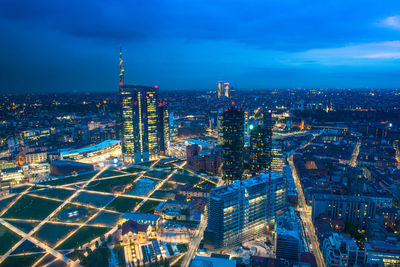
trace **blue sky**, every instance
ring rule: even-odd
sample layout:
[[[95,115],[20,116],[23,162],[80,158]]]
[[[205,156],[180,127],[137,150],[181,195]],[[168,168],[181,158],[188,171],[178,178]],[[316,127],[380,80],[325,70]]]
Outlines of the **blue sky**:
[[[289,88],[297,87],[317,88],[387,88],[400,87],[400,1],[338,0],[310,0],[306,1],[282,0],[276,1],[263,0],[231,1],[219,0],[134,0],[119,1],[103,0],[70,1],[24,0],[0,0],[0,93],[40,92],[56,92],[117,91],[119,66],[119,45],[123,46],[126,82],[134,84],[159,85],[161,89],[214,89],[218,80],[228,81],[238,89]]]

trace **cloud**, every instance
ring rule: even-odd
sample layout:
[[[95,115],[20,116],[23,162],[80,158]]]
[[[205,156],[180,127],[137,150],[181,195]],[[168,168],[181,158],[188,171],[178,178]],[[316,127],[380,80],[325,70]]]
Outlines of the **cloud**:
[[[396,16],[392,16],[388,17],[381,21],[381,25],[384,27],[392,28],[393,29],[400,30],[400,15],[394,15]]]
[[[347,65],[351,66],[372,65],[377,63],[377,61],[382,64],[390,64],[392,61],[400,58],[400,41],[387,41],[383,42],[375,42],[369,43],[351,44],[341,47],[321,49],[313,49],[306,51],[292,54],[289,58],[288,63],[296,65],[303,65],[312,64],[318,64],[330,66]]]

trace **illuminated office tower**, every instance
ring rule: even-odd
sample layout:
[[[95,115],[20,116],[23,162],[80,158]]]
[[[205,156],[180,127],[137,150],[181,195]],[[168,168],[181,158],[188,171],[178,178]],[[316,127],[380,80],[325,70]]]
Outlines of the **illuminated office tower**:
[[[225,82],[227,83],[224,83],[224,96],[228,98],[230,97],[230,90],[229,86],[230,86],[229,82]]]
[[[134,163],[157,159],[160,154],[160,149],[158,139],[158,111],[157,106],[158,94],[158,90],[157,86],[153,87],[130,85],[122,85],[120,88],[122,107],[122,149],[124,162],[129,163]]]
[[[228,247],[232,247],[244,241],[261,235],[264,233],[269,222],[285,212],[287,207],[286,196],[286,177],[272,172],[271,178],[267,178],[267,174],[261,174],[257,176],[212,189],[210,193],[208,208],[208,222],[204,237],[204,244],[206,248],[217,249]]]
[[[157,106],[158,100],[158,86],[153,87],[133,85],[126,85],[124,82],[124,70],[122,64],[122,53],[120,52],[120,84],[119,88],[120,92],[121,114],[122,127],[121,130],[122,152],[124,163],[134,163],[157,159],[160,154],[160,149],[158,139],[158,110]]]
[[[283,169],[285,165],[286,167],[285,158],[282,152],[282,142],[280,141],[273,141],[272,143],[272,147],[271,151],[272,157],[271,169],[276,172],[283,173]]]
[[[253,174],[257,174],[265,172],[271,168],[272,154],[271,155],[272,137],[272,124],[271,113],[267,112],[263,114],[263,121],[252,129],[250,135],[250,168]]]
[[[160,153],[164,155],[168,155],[169,153],[170,137],[170,129],[169,124],[170,122],[168,110],[168,105],[164,102],[165,103],[160,103],[158,106],[158,135],[159,141]]]
[[[218,81],[218,89],[217,94],[219,100],[223,95],[223,83],[222,81]]]
[[[222,131],[222,156],[223,162],[222,167],[223,175],[223,179],[232,181],[241,179],[243,172],[244,148],[244,112],[239,109],[233,107],[225,110],[222,114],[222,119],[221,123]]]
[[[157,107],[158,99],[158,85],[153,87],[141,87],[144,89],[142,98],[143,100],[143,108],[141,120],[144,127],[144,135],[148,134],[147,135],[148,149],[149,155],[149,159],[152,160],[158,159],[160,154],[160,149],[158,139],[158,111]],[[144,149],[146,145],[144,142]]]

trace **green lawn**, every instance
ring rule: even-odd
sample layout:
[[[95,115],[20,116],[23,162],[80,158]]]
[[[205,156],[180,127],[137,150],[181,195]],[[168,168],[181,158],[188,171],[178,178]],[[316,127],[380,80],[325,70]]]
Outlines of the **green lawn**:
[[[1,211],[16,198],[16,196],[13,196],[0,200],[0,211]]]
[[[27,189],[27,188],[31,186],[29,185],[21,185],[23,186],[13,187],[11,188],[11,192],[14,193],[20,193]]]
[[[160,189],[161,190],[167,191],[174,190],[177,188],[177,185],[173,183],[170,183],[169,180],[163,184]]]
[[[105,171],[98,177],[101,178],[115,176],[119,175],[123,175],[124,173],[116,171],[111,170],[107,170]]]
[[[15,221],[7,220],[7,222],[21,230],[26,233],[28,233],[39,223],[29,222],[25,222]]]
[[[91,172],[93,173],[88,173],[75,176],[70,176],[65,178],[55,179],[57,180],[48,181],[41,184],[43,184],[55,186],[58,185],[70,184],[71,183],[80,182],[88,180],[94,176],[97,172]]]
[[[175,166],[171,163],[165,163],[159,162],[152,167],[157,168],[175,168]]]
[[[23,267],[32,266],[34,262],[35,262],[44,255],[41,253],[39,254],[35,254],[20,256],[10,256],[5,259],[4,262],[2,262],[0,266],[3,267],[14,267],[18,266],[19,267]]]
[[[19,235],[10,230],[6,227],[0,224],[0,255],[2,255],[8,251],[12,246],[18,242],[21,238]]]
[[[145,174],[148,176],[162,179],[167,177],[171,172],[169,171],[160,171],[152,170],[150,171],[149,171]]]
[[[75,248],[84,244],[104,234],[108,231],[109,231],[109,228],[97,227],[84,226],[58,247],[56,248],[59,249],[70,249]]]
[[[35,236],[41,240],[46,242],[47,243],[51,246],[55,245],[57,241],[61,239],[70,232],[77,228],[77,226],[66,225],[47,223],[41,227],[39,231],[35,233]]]
[[[143,166],[150,166],[155,162],[153,161],[148,161],[144,162],[136,164],[136,165]]]
[[[151,196],[153,198],[165,199],[165,200],[169,199],[173,199],[175,197],[175,193],[172,191],[166,191],[158,190],[154,192]]]
[[[144,171],[147,169],[145,168],[132,167],[122,170],[123,171],[131,173],[134,173]]]
[[[136,205],[142,201],[141,199],[132,198],[124,197],[118,197],[106,207],[108,208],[106,209],[113,210],[123,213],[131,211]]]
[[[114,226],[117,222],[121,216],[121,215],[117,213],[114,213],[103,211],[91,221],[88,223],[97,223],[106,224],[112,226]]]
[[[61,189],[51,189],[43,188],[45,189],[40,189],[36,191],[30,193],[51,198],[55,198],[57,199],[64,200],[71,196],[74,192],[73,190]]]
[[[199,178],[186,174],[177,173],[173,175],[170,180],[173,181],[184,183],[190,183],[195,184],[199,182],[200,178]]]
[[[161,201],[149,200],[148,200],[139,208],[137,212],[140,213],[153,213],[154,211],[154,210],[160,202]]]
[[[80,192],[78,196],[77,196],[71,201],[78,202],[79,202],[83,204],[89,204],[93,205],[97,207],[102,207],[105,205],[114,198],[113,196],[109,195],[94,194],[86,192]]]
[[[45,218],[54,210],[60,205],[60,202],[24,195],[1,217],[6,218],[29,219],[36,219],[41,220]]]
[[[132,183],[136,178],[136,176],[132,175],[128,176],[121,177],[103,180],[96,180],[91,182],[86,188],[86,189],[94,191],[107,192],[112,192],[112,188],[117,185],[124,185]]]
[[[211,183],[205,180],[202,180],[198,185],[200,186],[198,187],[204,188],[209,185],[211,185],[213,188],[217,186],[213,183]]]
[[[81,211],[87,210],[87,211],[86,215],[76,220],[70,220],[73,222],[84,222],[98,210],[92,208],[80,206],[73,204],[69,203],[63,207],[52,219],[53,221],[57,220],[58,221],[63,221],[58,218],[60,213],[61,215],[65,210],[70,209],[83,210]],[[63,217],[67,220],[69,220],[71,219],[67,217]],[[65,212],[63,215],[65,216]]]

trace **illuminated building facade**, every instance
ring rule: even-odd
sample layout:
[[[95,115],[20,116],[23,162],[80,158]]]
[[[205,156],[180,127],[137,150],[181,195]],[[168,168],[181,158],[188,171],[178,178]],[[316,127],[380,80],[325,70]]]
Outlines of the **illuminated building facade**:
[[[168,112],[166,107],[161,109],[158,106],[158,86],[151,87],[147,86],[129,85],[124,84],[122,61],[121,58],[120,63],[121,74],[120,72],[120,97],[122,122],[121,129],[121,135],[123,159],[125,163],[135,163],[158,159],[160,155],[160,131],[168,133],[163,135],[163,144],[170,142],[164,138],[169,139],[169,134],[168,123]],[[162,111],[162,123],[158,120],[160,119],[159,111]]]
[[[375,219],[376,213],[376,205],[372,198],[361,196],[338,195],[328,194],[313,194],[312,205],[312,215],[313,219],[317,218],[319,215],[323,214],[333,219],[338,219],[350,222],[360,227],[364,226],[367,221],[371,219]]]
[[[107,140],[98,144],[78,149],[61,151],[60,154],[62,160],[69,160],[84,163],[95,163],[107,160],[114,157],[121,157],[121,142],[118,140]]]
[[[224,82],[224,96],[228,98],[230,97],[230,85],[227,81],[225,84]]]
[[[271,168],[272,154],[271,155],[272,137],[272,124],[271,113],[267,112],[263,116],[263,122],[256,126],[251,130],[250,139],[250,167],[251,171],[255,174],[265,172]]]
[[[285,177],[274,173],[269,181],[266,175],[264,174],[245,180],[239,181],[223,186],[212,189],[210,193],[208,208],[208,225],[205,234],[205,246],[216,249],[234,246],[242,242],[266,231],[266,227],[269,221],[274,219],[276,215],[283,214],[286,208],[286,199],[285,195],[286,189]]]
[[[223,163],[222,167],[223,175],[223,179],[232,181],[241,179],[243,172],[244,148],[244,112],[239,109],[233,108],[226,109],[222,114],[221,128],[222,132],[221,140],[222,142],[222,155]]]
[[[231,92],[230,83],[228,82],[218,81],[218,86],[217,93],[218,99],[221,99],[223,97],[227,98],[231,98],[232,97]]]
[[[157,159],[160,154],[160,150],[158,138],[159,134],[158,111],[157,102],[158,104],[158,90],[157,86],[153,87],[130,85],[121,85],[120,90],[122,113],[122,150],[124,162],[129,163],[134,163]]]
[[[223,83],[224,82],[220,81],[218,83],[218,89],[217,94],[219,100],[223,95]]]
[[[272,156],[271,169],[276,172],[283,173],[283,169],[286,165],[285,158],[282,152],[282,145],[280,141],[275,142],[273,141],[271,152]]]

